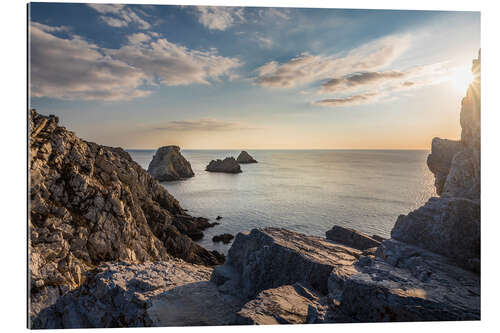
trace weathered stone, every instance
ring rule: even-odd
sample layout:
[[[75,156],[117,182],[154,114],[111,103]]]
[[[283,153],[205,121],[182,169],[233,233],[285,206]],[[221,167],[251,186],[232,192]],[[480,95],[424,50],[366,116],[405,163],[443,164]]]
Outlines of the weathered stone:
[[[237,158],[237,162],[241,164],[258,163],[248,152],[244,151],[242,151]]]
[[[237,314],[236,323],[244,325],[262,325],[285,324],[306,324],[312,321],[321,320],[326,310],[326,306],[321,304],[320,297],[314,291],[310,290],[298,283],[283,286],[272,289],[265,290],[258,294],[256,298],[246,303],[243,307]]]
[[[459,141],[445,139],[435,138],[432,141],[431,155],[430,153],[427,159],[427,164],[430,170],[435,176],[435,185],[437,194],[440,195],[443,191],[444,186],[451,167],[453,157],[459,152],[463,150],[464,148],[463,144]]]
[[[234,323],[237,312],[243,304],[240,299],[220,293],[215,284],[209,281],[213,269],[208,267],[190,264],[178,259],[162,262],[138,264],[120,263],[104,264],[88,274],[88,278],[83,285],[59,298],[55,304],[42,310],[33,321],[33,328],[95,328],[118,327],[223,325]]]
[[[459,198],[446,198],[431,198],[425,205],[406,215],[399,216],[391,233],[392,238],[404,242],[418,246],[443,255],[452,259],[462,267],[470,269],[475,269],[475,264],[471,265],[470,261],[480,257],[480,206],[479,202],[467,199]]]
[[[234,158],[235,157],[228,157],[223,160],[218,159],[216,160],[212,160],[206,168],[206,171],[213,172],[234,173],[242,173],[241,168],[239,164]]]
[[[380,246],[376,258],[363,257],[353,266],[354,270],[342,275],[333,273],[330,278],[329,290],[334,306],[330,308],[328,317],[330,321],[345,321],[346,315],[352,322],[405,321],[466,320],[480,320],[480,291],[479,276],[455,266],[454,262],[444,257],[419,248],[392,240],[386,240]]]
[[[360,250],[365,250],[371,248],[379,246],[381,242],[374,239],[368,235],[360,232],[356,230],[335,225],[331,229],[326,232],[326,238],[337,243],[343,244]]]
[[[194,172],[192,171],[190,163],[181,155],[179,146],[166,146],[158,148],[158,149],[148,167],[148,171],[153,177],[159,181],[168,181],[179,180],[192,177],[194,176]]]
[[[223,262],[223,255],[203,248],[191,240],[190,236],[204,228],[208,222],[186,214],[175,198],[143,169],[122,149],[102,146],[79,139],[75,134],[58,125],[58,117],[46,117],[31,109],[29,115],[30,131],[29,168],[30,172],[29,275],[31,288],[29,310],[32,317],[55,299],[55,294],[60,295],[83,284],[85,272],[103,262],[120,260],[134,262],[166,260],[174,256],[193,263],[212,265]]]
[[[254,229],[249,233],[238,233],[228,253],[226,265],[216,267],[214,280],[221,284],[229,283],[234,292],[247,298],[251,298],[261,291],[285,285],[290,285],[298,282],[310,286],[319,293],[326,294],[328,290],[328,278],[333,270],[341,271],[347,266],[351,266],[361,254],[361,251],[341,245],[332,243],[319,237],[308,236],[278,228],[268,228],[264,229]]]

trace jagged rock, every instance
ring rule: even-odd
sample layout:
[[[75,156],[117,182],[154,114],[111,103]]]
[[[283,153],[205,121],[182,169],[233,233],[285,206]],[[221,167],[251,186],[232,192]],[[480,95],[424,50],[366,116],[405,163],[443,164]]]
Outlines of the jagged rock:
[[[91,272],[83,285],[59,298],[55,304],[41,311],[33,321],[33,328],[96,328],[119,327],[224,325],[234,322],[238,311],[243,304],[240,299],[220,293],[215,284],[209,281],[213,268],[190,264],[178,259],[173,259],[168,261],[142,264],[116,263],[103,264]]]
[[[184,229],[190,223],[197,224],[198,219],[187,216],[176,199],[143,169],[122,149],[102,146],[79,139],[75,134],[58,125],[58,118],[40,115],[34,110],[29,111],[29,161],[30,181],[29,185],[30,205],[29,236],[28,244],[30,295],[29,312],[33,316],[60,296],[84,283],[85,272],[103,262],[120,260],[134,262],[166,260],[174,256],[193,263],[212,265],[223,263],[223,255],[206,250],[191,240]]]
[[[431,198],[425,205],[407,215],[399,216],[391,233],[392,238],[404,242],[418,246],[451,258],[462,267],[478,271],[477,261],[480,257],[480,204],[476,201],[460,198]]]
[[[244,151],[242,151],[237,158],[237,162],[241,164],[258,163],[248,152]]]
[[[225,244],[227,244],[231,242],[231,240],[235,237],[232,235],[227,233],[223,233],[225,234],[217,235],[212,238],[213,242],[222,242]]]
[[[436,187],[440,198],[432,198],[423,206],[407,215],[399,217],[391,233],[392,237],[398,240],[413,244],[446,256],[453,259],[459,266],[479,272],[480,268],[480,114],[481,110],[480,79],[480,53],[478,59],[473,61],[473,71],[475,78],[468,88],[466,97],[462,101],[461,118],[462,134],[460,143],[447,140],[433,139],[432,152],[428,159],[429,168],[436,176]]]
[[[328,292],[328,278],[333,270],[341,271],[346,267],[351,266],[361,254],[361,251],[341,245],[332,243],[319,237],[308,236],[278,228],[267,228],[263,229],[254,229],[249,233],[238,233],[228,253],[226,264],[222,266],[216,266],[214,280],[218,285],[229,284],[224,289],[250,299],[261,291],[285,285],[291,285],[298,282],[310,286],[317,292],[324,295]]]
[[[330,276],[329,290],[333,305],[326,317],[329,321],[338,322],[351,318],[350,322],[410,321],[480,320],[480,291],[479,276],[455,266],[452,261],[444,257],[419,248],[392,240],[387,240],[382,243],[377,252],[377,257],[363,257],[353,266],[351,271],[345,271],[342,275],[334,273]]]
[[[202,239],[204,235],[202,231],[208,228],[213,227],[220,224],[217,222],[210,223],[207,218],[199,217],[194,218],[189,215],[178,215],[174,222],[174,226],[182,233],[190,237],[191,239],[196,241]]]
[[[459,141],[435,138],[432,141],[431,155],[430,153],[427,159],[427,164],[430,170],[435,176],[435,185],[437,194],[440,195],[443,191],[447,176],[448,176],[454,155],[464,149],[463,144]]]
[[[206,171],[213,172],[234,173],[242,173],[241,168],[239,164],[234,158],[235,157],[228,157],[223,160],[218,159],[216,160],[212,160],[206,168]]]
[[[284,324],[305,324],[317,320],[321,320],[326,309],[326,305],[321,304],[319,295],[300,284],[297,283],[292,285],[287,285],[262,291],[255,299],[248,302],[243,307],[237,314],[236,324],[245,325],[261,325]]]
[[[159,181],[170,181],[183,179],[193,177],[194,173],[189,162],[181,155],[179,146],[163,146],[158,149],[148,167],[148,171],[153,177]]]
[[[352,247],[361,250],[365,250],[371,248],[379,246],[381,242],[374,239],[368,235],[360,232],[356,230],[336,225],[326,232],[326,238],[329,240]]]

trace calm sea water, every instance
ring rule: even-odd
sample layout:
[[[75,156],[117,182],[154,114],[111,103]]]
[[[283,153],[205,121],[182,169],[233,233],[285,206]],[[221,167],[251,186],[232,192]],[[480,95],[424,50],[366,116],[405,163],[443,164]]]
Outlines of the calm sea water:
[[[307,234],[321,236],[335,224],[356,229],[368,233],[388,237],[398,215],[407,213],[420,206],[431,196],[435,195],[432,175],[425,164],[428,151],[360,150],[315,150],[295,151],[251,150],[247,151],[260,163],[241,165],[243,172],[239,174],[210,173],[203,170],[211,159],[238,155],[240,151],[202,150],[183,150],[182,154],[190,161],[196,176],[187,180],[161,183],[192,215],[207,217],[214,221],[219,214],[223,218],[220,225],[206,230],[205,237],[199,243],[209,249],[215,249],[226,253],[230,246],[213,243],[211,239],[213,235],[224,233],[234,234],[254,228],[269,226],[282,227]],[[129,150],[130,156],[146,170],[154,154],[154,150]]]

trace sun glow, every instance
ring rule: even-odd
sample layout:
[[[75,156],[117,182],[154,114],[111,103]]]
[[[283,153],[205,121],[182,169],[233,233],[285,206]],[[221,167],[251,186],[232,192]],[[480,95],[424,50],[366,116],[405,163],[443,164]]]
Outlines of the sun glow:
[[[453,86],[453,87],[461,92],[465,92],[469,85],[473,80],[473,75],[470,66],[462,66],[464,67],[457,68],[453,73],[451,77],[451,82]]]

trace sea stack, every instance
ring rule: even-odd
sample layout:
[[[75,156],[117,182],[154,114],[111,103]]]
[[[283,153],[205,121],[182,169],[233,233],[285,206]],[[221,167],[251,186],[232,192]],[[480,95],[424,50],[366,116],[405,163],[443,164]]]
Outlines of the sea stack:
[[[244,151],[242,151],[237,158],[237,162],[241,164],[258,163],[258,161],[253,158],[248,152]]]
[[[192,171],[190,163],[181,155],[179,146],[172,145],[161,147],[157,150],[153,158],[148,167],[148,171],[153,177],[159,181],[170,181],[179,180],[192,177],[194,176],[194,172]]]
[[[216,160],[212,160],[206,168],[206,171],[213,172],[234,173],[240,173],[242,172],[239,164],[234,158],[235,157],[227,157],[223,160],[218,159]]]

